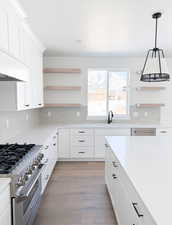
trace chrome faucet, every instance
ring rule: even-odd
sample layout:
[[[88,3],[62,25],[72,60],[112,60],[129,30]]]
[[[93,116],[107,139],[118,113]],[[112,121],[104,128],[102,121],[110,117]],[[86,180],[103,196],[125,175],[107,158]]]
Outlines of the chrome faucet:
[[[107,122],[108,124],[112,123],[112,118],[113,120],[114,115],[112,111],[109,111],[108,114],[108,118]]]

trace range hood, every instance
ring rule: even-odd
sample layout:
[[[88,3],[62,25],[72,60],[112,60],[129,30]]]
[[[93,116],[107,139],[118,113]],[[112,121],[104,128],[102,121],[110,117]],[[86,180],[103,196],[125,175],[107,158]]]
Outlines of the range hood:
[[[5,53],[4,53],[0,51],[0,81],[18,81],[27,82],[28,80],[29,71],[27,67],[22,63],[20,62],[16,59],[12,57],[11,57]]]

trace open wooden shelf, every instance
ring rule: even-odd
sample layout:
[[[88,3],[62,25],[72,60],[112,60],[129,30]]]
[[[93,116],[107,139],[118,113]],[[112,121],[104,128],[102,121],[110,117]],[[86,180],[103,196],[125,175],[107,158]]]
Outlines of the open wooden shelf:
[[[46,73],[81,73],[81,69],[77,68],[44,68],[43,72]]]
[[[154,103],[148,104],[150,103],[146,104],[142,104],[144,103],[139,104],[139,103],[135,105],[137,106],[135,107],[140,108],[152,108],[157,107],[155,108],[160,107],[166,106],[164,105],[166,104],[160,104],[162,103],[156,104],[152,104]]]
[[[81,90],[81,86],[47,86],[43,89],[47,90],[54,91],[58,90],[56,91],[67,90],[65,91],[69,90],[73,90],[77,91]]]
[[[136,90],[139,91],[157,91],[166,89],[166,87],[162,86],[151,87],[145,86],[139,86],[141,87],[137,87]]]
[[[53,108],[58,107],[81,107],[81,104],[70,104],[66,103],[62,104],[56,104],[53,103],[49,104],[45,104],[44,107],[55,107]]]

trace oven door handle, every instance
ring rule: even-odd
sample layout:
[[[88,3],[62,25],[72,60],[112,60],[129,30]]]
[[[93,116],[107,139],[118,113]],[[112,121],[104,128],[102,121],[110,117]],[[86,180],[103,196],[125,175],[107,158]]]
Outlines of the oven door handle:
[[[44,164],[40,165],[42,166],[40,169],[40,170],[37,175],[34,181],[27,192],[23,194],[19,194],[16,199],[18,201],[22,201],[26,200],[29,196],[35,184],[40,176],[45,165]]]

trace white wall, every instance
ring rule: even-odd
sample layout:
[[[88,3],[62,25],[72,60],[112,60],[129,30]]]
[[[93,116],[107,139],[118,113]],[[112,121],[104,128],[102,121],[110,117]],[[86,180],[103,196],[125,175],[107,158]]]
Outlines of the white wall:
[[[129,69],[130,73],[130,105],[132,109],[136,103],[165,103],[167,106],[160,110],[158,109],[144,109],[140,110],[139,118],[137,119],[142,120],[155,121],[160,120],[157,114],[161,113],[161,122],[165,122],[167,123],[172,122],[171,113],[172,115],[172,106],[170,96],[172,96],[172,91],[171,82],[167,83],[168,88],[164,91],[151,92],[147,93],[146,92],[138,93],[135,88],[137,86],[140,84],[144,85],[146,84],[139,81],[140,75],[136,73],[141,70],[144,62],[145,58],[133,58],[117,57],[119,58],[113,57],[44,57],[44,67],[54,67],[65,68],[69,67],[74,68],[81,68],[82,73],[81,74],[81,86],[82,84],[81,101],[82,105],[87,106],[87,78],[88,68],[112,68]],[[46,118],[46,113],[51,110],[55,115],[55,119],[59,121],[58,115],[63,115],[64,112],[63,120],[65,120],[65,114],[70,121],[70,115],[71,114],[71,121],[76,116],[72,114],[72,111],[69,115],[67,112],[71,111],[71,109],[46,109],[42,111],[44,121]],[[172,59],[168,59],[168,63],[170,71],[172,71]],[[148,111],[148,118],[143,118],[144,111]],[[70,85],[70,79],[66,78],[66,85]],[[152,85],[158,85],[157,84],[150,84]],[[166,85],[163,82],[162,85]]]
[[[18,134],[24,132],[24,131],[37,125],[38,125],[39,121],[39,111],[37,110],[27,110],[27,111],[9,112],[0,112],[0,143],[2,139],[3,140],[6,140],[12,137],[14,137]]]

